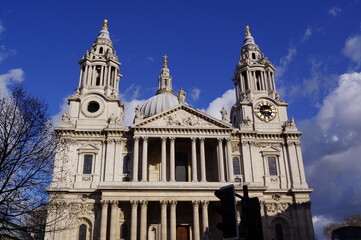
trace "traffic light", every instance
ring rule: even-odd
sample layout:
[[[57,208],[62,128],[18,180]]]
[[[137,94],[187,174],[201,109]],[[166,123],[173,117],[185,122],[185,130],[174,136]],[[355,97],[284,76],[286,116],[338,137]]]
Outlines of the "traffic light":
[[[230,239],[228,240],[238,239],[238,226],[237,221],[236,206],[235,193],[234,184],[222,187],[214,192],[215,196],[220,199],[220,206],[215,209],[220,214],[222,218],[222,222],[217,224],[217,228],[219,228],[223,233],[223,239],[225,240]]]

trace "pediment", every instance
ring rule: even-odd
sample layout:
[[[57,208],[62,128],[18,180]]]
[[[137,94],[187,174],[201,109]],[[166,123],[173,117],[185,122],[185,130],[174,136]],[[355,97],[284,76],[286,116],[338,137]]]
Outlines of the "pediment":
[[[84,151],[90,152],[97,151],[100,149],[95,146],[91,144],[84,144],[86,145],[82,145],[80,148],[76,149],[81,152],[86,152]]]
[[[271,146],[268,146],[264,148],[261,151],[261,153],[264,155],[280,155],[280,150],[276,148]]]
[[[173,108],[143,120],[131,126],[133,127],[152,128],[211,128],[226,129],[224,128],[232,129],[231,125],[225,122],[212,117],[200,111],[190,107],[186,105],[181,104]]]

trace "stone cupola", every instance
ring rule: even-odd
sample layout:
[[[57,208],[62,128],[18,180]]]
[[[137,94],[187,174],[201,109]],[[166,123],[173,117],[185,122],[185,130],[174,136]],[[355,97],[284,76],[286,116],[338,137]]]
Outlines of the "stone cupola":
[[[104,19],[104,24],[96,39],[91,47],[90,52],[86,50],[86,53],[79,62],[81,68],[80,75],[79,84],[77,92],[81,94],[85,94],[89,92],[93,92],[101,94],[107,97],[115,97],[118,95],[119,81],[121,76],[119,67],[121,63],[119,62],[111,40],[107,25],[108,21]]]

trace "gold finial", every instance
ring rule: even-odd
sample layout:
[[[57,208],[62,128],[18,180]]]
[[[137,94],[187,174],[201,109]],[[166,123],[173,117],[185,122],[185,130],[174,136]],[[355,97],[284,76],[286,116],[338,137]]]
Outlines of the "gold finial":
[[[162,56],[164,59],[163,64],[164,62],[163,66],[166,66],[167,64],[167,58],[169,57],[165,54],[166,55]]]
[[[246,31],[246,36],[247,36],[251,35],[249,26],[247,26],[245,27]]]
[[[107,30],[108,29],[107,22],[108,24],[108,20],[105,19],[103,22],[104,24],[102,28],[103,29]]]

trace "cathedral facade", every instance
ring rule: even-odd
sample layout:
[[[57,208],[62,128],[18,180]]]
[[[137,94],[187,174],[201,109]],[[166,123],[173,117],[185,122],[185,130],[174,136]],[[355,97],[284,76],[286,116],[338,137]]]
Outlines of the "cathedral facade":
[[[234,184],[236,191],[242,195],[242,186],[247,183],[250,197],[259,197],[264,239],[313,240],[314,236],[309,196],[312,191],[308,186],[305,177],[300,142],[301,132],[297,129],[294,120],[287,117],[287,103],[281,100],[277,92],[274,75],[275,68],[262,53],[247,27],[239,61],[235,70],[233,80],[236,96],[235,102],[229,115],[225,109],[221,110],[222,119],[217,119],[188,105],[186,101],[186,93],[181,89],[175,94],[172,88],[172,81],[166,55],[158,80],[158,89],[155,95],[136,108],[134,122],[131,126],[123,126],[124,106],[118,96],[120,75],[120,64],[109,35],[106,20],[102,29],[93,44],[80,61],[80,78],[75,94],[68,98],[69,110],[62,116],[62,122],[56,129],[59,139],[58,147],[55,159],[52,183],[48,190],[50,197],[48,212],[48,227],[45,239],[99,240],[181,240],[222,239],[222,235],[215,225],[221,220],[215,210],[219,200],[214,195],[214,191],[226,185]]]

